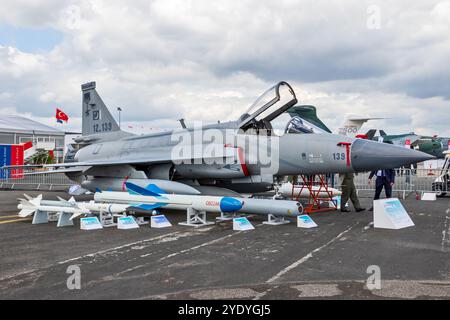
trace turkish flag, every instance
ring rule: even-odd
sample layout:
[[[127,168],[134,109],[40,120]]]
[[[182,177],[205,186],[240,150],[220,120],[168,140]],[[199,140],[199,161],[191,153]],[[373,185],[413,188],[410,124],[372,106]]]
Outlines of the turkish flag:
[[[62,121],[68,122],[69,118],[64,112],[57,108],[56,111],[56,116],[57,122],[62,123]]]

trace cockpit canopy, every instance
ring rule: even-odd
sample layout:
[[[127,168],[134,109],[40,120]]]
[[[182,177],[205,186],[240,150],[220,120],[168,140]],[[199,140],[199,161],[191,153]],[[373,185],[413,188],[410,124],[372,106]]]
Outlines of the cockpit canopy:
[[[257,134],[264,131],[269,135],[273,134],[273,128],[271,122],[297,103],[297,99],[294,91],[290,85],[286,82],[280,82],[272,87],[260,96],[240,118],[239,121],[239,128],[244,131],[256,131]]]
[[[299,116],[295,116],[291,118],[291,119],[287,124],[285,128],[284,133],[299,134],[306,134],[315,133],[312,129],[307,127],[303,121]]]

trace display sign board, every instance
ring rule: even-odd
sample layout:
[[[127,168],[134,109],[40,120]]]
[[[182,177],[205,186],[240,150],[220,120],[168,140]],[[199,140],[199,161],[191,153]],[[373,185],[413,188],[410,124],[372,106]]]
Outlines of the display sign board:
[[[246,217],[241,217],[237,218],[234,218],[233,221],[233,230],[238,231],[252,230],[255,229],[253,225],[250,223]]]
[[[423,194],[421,200],[426,201],[436,201],[437,197],[436,199],[436,193],[430,193],[426,192],[424,193]]]
[[[300,228],[314,228],[319,226],[312,220],[310,216],[306,215],[301,215],[297,217],[297,226]]]
[[[339,210],[341,207],[341,196],[335,196],[334,198],[333,196],[331,203],[330,202],[330,207],[332,207],[336,205],[336,206]],[[345,205],[345,207],[348,207],[349,206],[348,201]]]
[[[172,225],[165,216],[166,215],[158,215],[156,216],[152,216],[151,219],[151,228],[160,228],[171,227]]]
[[[134,229],[139,228],[139,226],[136,222],[134,218],[131,216],[125,216],[127,217],[122,217],[118,218],[117,228],[120,229],[124,230],[129,229]]]
[[[392,198],[388,199],[374,200],[373,202],[374,228],[399,229],[414,226],[413,222],[401,203],[398,198]]]
[[[0,145],[0,167],[6,166],[23,165],[24,163],[24,145]],[[23,169],[14,169],[10,170],[0,170],[0,179],[18,179],[23,178]]]
[[[98,218],[96,217],[88,217],[84,218],[81,218],[80,221],[80,229],[83,230],[94,230],[101,229],[103,228]]]

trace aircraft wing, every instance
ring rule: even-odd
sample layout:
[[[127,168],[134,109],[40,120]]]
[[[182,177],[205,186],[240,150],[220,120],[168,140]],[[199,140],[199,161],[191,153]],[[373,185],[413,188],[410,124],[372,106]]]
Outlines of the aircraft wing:
[[[108,160],[90,161],[78,162],[68,163],[54,164],[44,165],[44,168],[54,168],[63,167],[65,168],[74,167],[102,166],[109,165],[107,166],[113,165],[136,164],[143,164],[160,163],[169,162],[169,159],[135,159],[133,160],[125,159],[123,160]]]
[[[222,159],[226,158],[228,160],[239,159],[239,151],[237,148],[224,146],[223,144],[218,145],[216,154],[207,155],[194,151],[193,154],[187,155],[181,155],[173,154],[169,151],[154,155],[150,152],[144,156],[138,157],[131,155],[122,158],[104,159],[92,160],[77,162],[43,165],[44,168],[60,168],[80,167],[103,166],[126,165],[146,165],[162,163],[167,163],[175,161],[181,162],[186,161],[192,161],[196,159]],[[199,150],[203,150],[200,147]],[[194,145],[194,150],[196,150]]]
[[[24,172],[23,174],[27,176],[34,175],[50,174],[63,173],[82,172],[86,171],[92,167],[90,166],[77,166],[73,167],[68,167],[64,169],[58,169],[42,171],[30,172]]]

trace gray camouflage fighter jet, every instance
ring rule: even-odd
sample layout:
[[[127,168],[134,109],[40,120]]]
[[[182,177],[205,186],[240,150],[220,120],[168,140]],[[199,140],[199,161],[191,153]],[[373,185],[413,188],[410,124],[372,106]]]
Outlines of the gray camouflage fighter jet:
[[[56,172],[63,172],[71,179],[90,191],[100,190],[124,191],[126,181],[142,186],[154,184],[169,193],[188,194],[233,195],[237,192],[248,193],[262,192],[273,188],[274,177],[287,175],[358,172],[387,168],[395,168],[433,158],[421,152],[400,147],[366,140],[332,134],[315,134],[306,130],[296,130],[297,122],[286,124],[284,134],[276,135],[271,122],[297,103],[297,98],[291,86],[285,82],[280,82],[268,90],[237,120],[194,128],[185,128],[168,132],[143,135],[134,135],[121,130],[97,92],[95,81],[82,85],[82,135],[75,140],[78,145],[69,157],[73,162],[45,166]],[[213,140],[220,134],[228,137],[225,141]],[[204,153],[205,149],[215,151]],[[207,140],[212,134],[215,138]],[[267,157],[260,156],[267,153]]]

